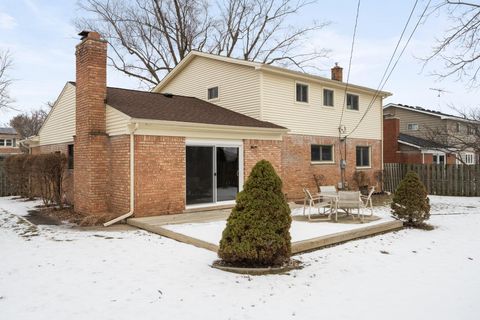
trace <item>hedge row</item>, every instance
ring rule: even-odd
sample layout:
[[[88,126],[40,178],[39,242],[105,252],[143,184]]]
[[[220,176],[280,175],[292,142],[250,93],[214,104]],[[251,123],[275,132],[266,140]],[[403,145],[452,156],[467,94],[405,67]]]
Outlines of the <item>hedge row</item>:
[[[5,170],[14,195],[17,195],[25,198],[32,199],[36,196],[40,196],[45,205],[50,205],[55,204],[63,208],[64,201],[63,180],[67,162],[66,155],[59,153],[48,153],[34,155],[24,154],[11,156],[5,159]]]

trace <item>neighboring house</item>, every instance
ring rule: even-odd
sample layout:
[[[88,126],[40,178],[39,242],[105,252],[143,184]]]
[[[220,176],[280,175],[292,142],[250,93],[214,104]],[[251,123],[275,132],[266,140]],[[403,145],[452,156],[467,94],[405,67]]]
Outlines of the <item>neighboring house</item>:
[[[389,103],[384,108],[384,162],[387,163],[446,164],[452,164],[461,163],[457,157],[461,157],[464,163],[469,164],[476,164],[478,161],[478,157],[473,150],[459,150],[449,146],[449,141],[445,141],[439,142],[432,138],[436,132],[443,132],[467,139],[471,136],[469,131],[471,127],[471,121],[460,117],[418,107],[414,107],[406,105]]]
[[[106,57],[107,43],[95,32],[81,32],[82,41],[76,48],[76,82],[67,83],[37,136],[28,141],[33,153],[59,151],[67,154],[73,182],[69,191],[77,212],[93,214],[112,212],[138,216],[178,213],[188,209],[232,204],[255,163],[262,159],[269,160],[282,177],[284,191],[290,199],[302,196],[302,187],[315,188],[314,174],[325,175],[325,183],[336,184],[341,181],[340,159],[346,159],[346,176],[349,181],[356,170],[364,170],[374,183],[374,174],[382,168],[382,98],[390,94],[382,91],[369,109],[369,103],[375,95],[375,90],[355,85],[348,85],[348,96],[343,113],[345,85],[339,66],[332,69],[333,80],[292,71],[268,65],[195,52],[191,52],[152,92],[146,92],[106,87]],[[343,136],[349,134],[346,140],[339,141],[339,127]]]
[[[3,158],[9,155],[16,154],[20,154],[21,151],[18,145],[19,136],[14,128],[4,127],[0,127],[0,158]]]

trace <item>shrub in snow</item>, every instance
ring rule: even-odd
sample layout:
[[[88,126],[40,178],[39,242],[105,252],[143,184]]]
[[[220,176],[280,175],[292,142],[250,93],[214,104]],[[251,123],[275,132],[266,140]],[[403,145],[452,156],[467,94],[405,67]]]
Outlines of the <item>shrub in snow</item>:
[[[415,172],[408,172],[405,178],[400,183],[394,195],[391,206],[393,216],[394,216],[403,221],[406,226],[425,227],[424,221],[429,219],[430,215],[430,208],[429,199],[427,196],[427,192],[425,187]]]
[[[291,253],[291,239],[289,231],[291,223],[290,209],[282,192],[282,181],[268,161],[262,159],[254,167],[244,186],[244,190],[237,195],[237,201],[227,221],[227,226],[223,232],[218,255],[225,262],[233,265],[254,267],[259,266],[278,266],[289,260]]]

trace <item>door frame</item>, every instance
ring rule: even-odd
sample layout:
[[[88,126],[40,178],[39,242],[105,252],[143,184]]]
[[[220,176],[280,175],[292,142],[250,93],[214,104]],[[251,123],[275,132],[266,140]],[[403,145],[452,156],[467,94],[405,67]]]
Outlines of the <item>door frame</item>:
[[[238,173],[239,192],[243,190],[244,178],[244,155],[243,140],[230,140],[196,139],[191,139],[187,138],[185,142],[185,151],[187,146],[195,146],[214,147],[213,164],[213,172],[216,172],[216,147],[239,147],[239,175]],[[217,175],[215,175],[213,181],[214,201],[209,203],[195,204],[187,205],[186,193],[186,167],[187,165],[185,161],[185,193],[184,195],[185,199],[186,209],[198,208],[202,208],[214,206],[223,205],[236,204],[235,200],[217,201]]]

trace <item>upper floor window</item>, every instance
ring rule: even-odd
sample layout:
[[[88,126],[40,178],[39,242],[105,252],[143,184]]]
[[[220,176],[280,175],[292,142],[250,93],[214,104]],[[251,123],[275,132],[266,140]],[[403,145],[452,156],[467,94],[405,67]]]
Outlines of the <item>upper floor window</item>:
[[[370,167],[370,147],[366,146],[357,146],[356,149],[356,166],[359,167]]]
[[[326,106],[334,106],[334,91],[329,89],[324,89],[323,92],[323,105]]]
[[[299,102],[303,102],[308,103],[308,85],[299,83],[296,83],[296,101]]]
[[[407,129],[412,131],[416,131],[420,128],[419,127],[417,123],[408,123],[407,125]]]
[[[352,110],[359,110],[359,96],[357,95],[351,94],[347,94],[347,109]]]
[[[314,162],[332,162],[334,161],[333,152],[333,146],[331,145],[311,145],[311,161]]]
[[[458,132],[456,133],[460,132],[460,123],[456,122],[458,123],[455,123],[455,132]]]
[[[208,100],[217,99],[219,97],[219,93],[218,86],[215,86],[217,87],[208,88]]]

